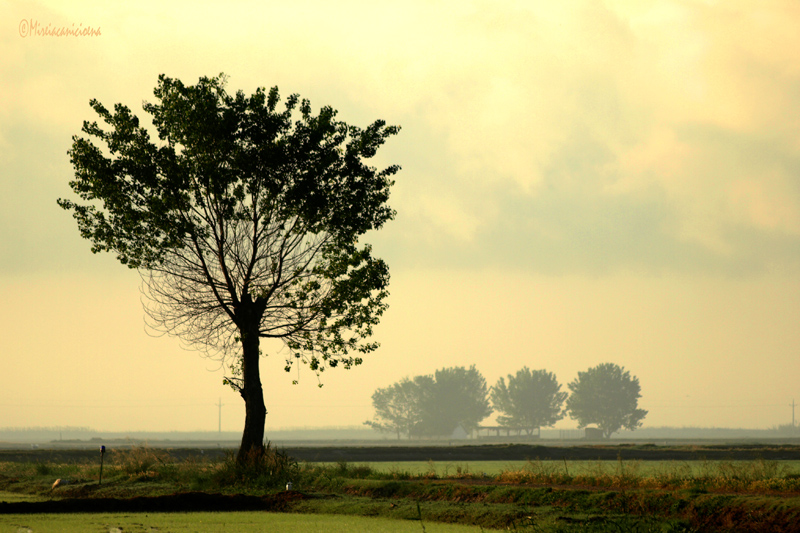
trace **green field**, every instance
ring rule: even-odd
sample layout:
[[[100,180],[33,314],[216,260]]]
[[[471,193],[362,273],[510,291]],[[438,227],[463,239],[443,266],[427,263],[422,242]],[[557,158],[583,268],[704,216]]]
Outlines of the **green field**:
[[[0,532],[29,533],[110,533],[148,533],[157,531],[209,533],[214,532],[255,531],[349,533],[357,531],[396,533],[417,532],[424,531],[434,533],[460,533],[479,532],[480,528],[471,526],[395,520],[387,518],[313,514],[297,514],[262,512],[213,512],[209,513],[99,513],[12,515],[0,515]]]

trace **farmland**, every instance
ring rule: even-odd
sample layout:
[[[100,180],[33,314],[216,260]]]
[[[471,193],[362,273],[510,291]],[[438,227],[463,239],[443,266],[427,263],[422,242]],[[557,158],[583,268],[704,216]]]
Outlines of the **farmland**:
[[[24,515],[57,516],[68,511],[72,521],[82,511],[95,519],[104,513],[192,512],[234,512],[228,518],[266,511],[286,516],[378,517],[415,527],[446,523],[478,526],[485,529],[527,528],[532,531],[603,531],[610,527],[623,531],[736,531],[744,527],[752,531],[800,531],[800,446],[676,447],[602,445],[567,448],[490,446],[417,449],[417,460],[374,460],[392,457],[409,458],[411,450],[361,449],[315,449],[295,454],[312,453],[335,461],[296,460],[291,453],[271,449],[272,462],[257,471],[240,471],[232,460],[204,450],[165,450],[140,446],[109,452],[101,485],[97,454],[74,450],[0,451],[0,490],[5,491],[0,504],[0,524],[24,525]],[[62,479],[63,485],[52,489],[54,479]],[[293,481],[292,490],[286,490],[286,481]],[[319,528],[336,531],[334,525]]]

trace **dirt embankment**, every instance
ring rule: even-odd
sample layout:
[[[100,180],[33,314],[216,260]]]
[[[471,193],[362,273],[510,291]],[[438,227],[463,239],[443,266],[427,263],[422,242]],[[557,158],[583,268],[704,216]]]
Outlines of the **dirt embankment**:
[[[0,502],[0,514],[62,513],[123,512],[187,512],[210,511],[249,511],[253,510],[270,511],[285,511],[293,502],[303,499],[304,495],[296,491],[285,491],[264,496],[259,496],[210,494],[198,492],[184,493],[153,497],[136,497],[127,499],[107,498],[75,498],[37,502]]]

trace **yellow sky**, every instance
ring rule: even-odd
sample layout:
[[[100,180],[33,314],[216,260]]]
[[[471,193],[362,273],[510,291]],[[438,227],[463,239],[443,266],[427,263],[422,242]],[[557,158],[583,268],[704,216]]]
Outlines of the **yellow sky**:
[[[228,73],[230,90],[272,86],[310,98],[313,106],[333,105],[342,119],[361,126],[380,117],[404,128],[378,155],[376,165],[402,164],[391,202],[399,217],[371,240],[392,271],[390,308],[377,332],[383,348],[355,370],[326,372],[321,390],[309,371],[293,387],[275,350],[263,363],[269,427],[359,424],[371,416],[370,396],[374,388],[445,366],[476,364],[490,384],[524,366],[553,370],[564,387],[581,371],[607,360],[624,366],[641,380],[645,425],[767,427],[790,422],[792,397],[800,400],[800,56],[798,3],[686,1],[639,2],[236,2],[223,9],[212,3],[2,2],[0,14],[8,23],[0,36],[0,282],[5,299],[0,322],[4,371],[0,377],[0,426],[76,425],[107,429],[216,429],[217,399],[223,397],[224,429],[239,430],[243,419],[242,400],[222,386],[219,367],[171,338],[151,338],[144,332],[137,276],[107,257],[93,256],[55,199],[71,194],[67,185],[72,173],[66,152],[82,121],[93,118],[88,99],[126,103],[139,115],[161,72],[193,83],[200,76]],[[25,24],[100,27],[102,36],[74,38],[20,35]]]

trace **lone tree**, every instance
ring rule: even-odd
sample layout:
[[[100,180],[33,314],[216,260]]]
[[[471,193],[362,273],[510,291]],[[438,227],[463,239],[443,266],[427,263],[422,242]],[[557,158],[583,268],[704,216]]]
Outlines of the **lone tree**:
[[[158,103],[144,103],[160,140],[154,143],[128,107],[116,103],[113,113],[95,99],[89,104],[109,128],[104,130],[95,122],[84,122],[82,130],[89,138],[75,136],[69,154],[76,173],[70,186],[85,204],[59,198],[59,206],[72,212],[82,236],[92,242],[92,252],[114,252],[120,262],[142,273],[146,312],[155,326],[223,360],[233,374],[224,380],[244,398],[246,415],[238,461],[263,455],[266,411],[259,369],[261,339],[280,339],[288,352],[286,370],[300,360],[316,372],[339,365],[349,368],[362,362],[361,355],[376,350],[377,344],[368,340],[386,306],[389,267],[372,255],[370,246],[359,242],[360,237],[395,217],[387,202],[397,165],[379,171],[365,163],[398,128],[379,120],[363,129],[336,120],[336,110],[325,106],[314,116],[309,101],[291,94],[279,111],[279,89],[259,89],[247,98],[241,90],[232,96],[225,91],[226,77],[202,78],[193,87],[161,74],[154,93]]]
[[[491,398],[494,409],[505,413],[497,418],[499,425],[506,427],[525,428],[529,435],[541,427],[551,426],[564,417],[565,413],[562,406],[568,394],[560,391],[561,387],[554,374],[543,370],[532,371],[525,366],[514,375],[508,375],[508,386],[502,376],[491,390]]]
[[[612,434],[623,428],[633,430],[641,426],[642,422],[648,411],[637,408],[640,389],[638,378],[633,377],[620,366],[610,363],[603,363],[584,372],[579,372],[576,380],[568,384],[571,394],[566,403],[571,418],[577,420],[581,429],[590,424],[596,424],[603,432],[605,438],[609,438]]]

